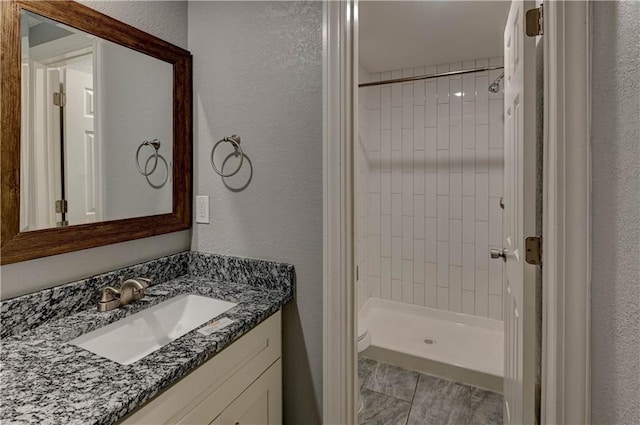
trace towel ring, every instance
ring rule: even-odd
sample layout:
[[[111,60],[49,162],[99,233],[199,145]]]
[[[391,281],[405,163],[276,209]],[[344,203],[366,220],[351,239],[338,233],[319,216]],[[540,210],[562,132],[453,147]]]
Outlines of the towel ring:
[[[138,146],[136,153],[136,165],[139,173],[146,177],[154,172],[158,164],[158,152],[161,145],[160,141],[158,139],[154,139],[151,141],[145,141]],[[145,146],[151,146],[154,151],[154,157],[155,159],[154,164],[151,170],[147,172],[146,168],[148,164],[149,160],[145,163],[145,167],[144,172],[140,164],[139,157],[141,149]]]
[[[234,134],[233,136],[225,137],[217,142],[212,148],[210,158],[212,167],[216,173],[222,177],[230,177],[234,175],[241,169],[244,157],[242,149],[240,146],[240,142],[241,140],[240,136]],[[223,174],[223,172],[217,168],[214,162],[214,153],[217,147],[224,142],[228,142],[232,144],[235,149],[237,155],[238,151],[240,155],[240,160],[237,169],[232,172],[228,174]]]

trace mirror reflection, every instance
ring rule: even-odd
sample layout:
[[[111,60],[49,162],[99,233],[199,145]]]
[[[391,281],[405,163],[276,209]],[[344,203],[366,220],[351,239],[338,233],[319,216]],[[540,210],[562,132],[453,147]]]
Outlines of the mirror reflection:
[[[22,10],[21,133],[20,231],[28,231],[168,213],[172,213],[173,91],[173,68],[171,64],[27,11]]]

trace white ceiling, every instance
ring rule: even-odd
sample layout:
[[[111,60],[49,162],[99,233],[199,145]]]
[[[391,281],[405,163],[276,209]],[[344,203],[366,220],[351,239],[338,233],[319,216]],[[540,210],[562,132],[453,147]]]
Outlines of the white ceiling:
[[[361,64],[370,72],[388,71],[405,68],[435,65],[487,57],[502,56],[502,40],[509,7],[509,1],[359,1],[359,54]]]

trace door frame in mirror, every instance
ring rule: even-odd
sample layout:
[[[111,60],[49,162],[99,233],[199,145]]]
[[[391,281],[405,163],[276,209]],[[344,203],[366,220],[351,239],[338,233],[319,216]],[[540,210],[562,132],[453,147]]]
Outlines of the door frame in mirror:
[[[0,60],[1,89],[0,124],[1,133],[0,148],[0,209],[1,217],[0,240],[0,265],[8,264],[188,229],[191,227],[192,169],[192,55],[187,51],[81,4],[71,1],[47,0],[12,0],[0,2],[1,19],[0,42],[2,49]],[[20,80],[21,76],[20,57],[21,50],[20,30],[22,9],[38,14],[169,63],[173,65],[173,208],[171,213],[64,227],[20,232],[20,119],[21,113]]]

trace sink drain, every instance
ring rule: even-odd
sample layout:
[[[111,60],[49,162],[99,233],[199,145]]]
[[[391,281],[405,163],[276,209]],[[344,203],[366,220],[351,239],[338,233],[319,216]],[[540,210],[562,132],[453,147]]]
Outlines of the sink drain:
[[[424,339],[423,342],[428,345],[432,345],[435,344],[436,341],[434,339],[430,338],[429,339],[428,337]]]

